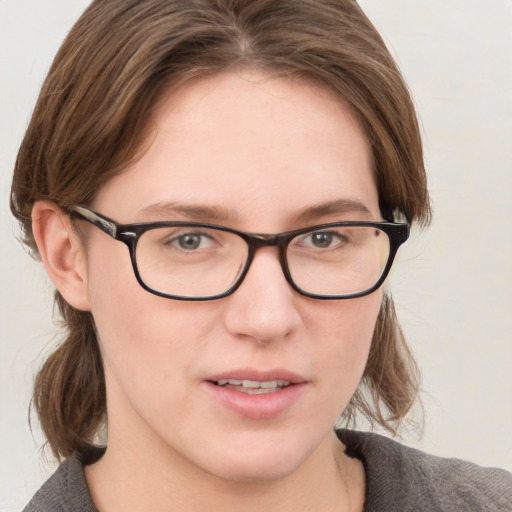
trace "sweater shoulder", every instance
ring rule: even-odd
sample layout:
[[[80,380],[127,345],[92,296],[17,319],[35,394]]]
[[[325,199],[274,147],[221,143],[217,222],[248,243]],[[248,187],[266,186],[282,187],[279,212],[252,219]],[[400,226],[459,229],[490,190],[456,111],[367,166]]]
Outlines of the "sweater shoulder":
[[[362,459],[367,473],[367,500],[378,503],[395,502],[394,508],[388,509],[405,511],[424,510],[449,511],[495,512],[512,511],[512,474],[500,468],[485,468],[464,460],[431,455],[379,435],[343,431],[338,435],[347,447],[347,453]],[[368,510],[386,510],[378,507]]]
[[[36,493],[22,512],[97,512],[92,502],[86,482],[83,465],[77,456],[73,455],[64,461]]]

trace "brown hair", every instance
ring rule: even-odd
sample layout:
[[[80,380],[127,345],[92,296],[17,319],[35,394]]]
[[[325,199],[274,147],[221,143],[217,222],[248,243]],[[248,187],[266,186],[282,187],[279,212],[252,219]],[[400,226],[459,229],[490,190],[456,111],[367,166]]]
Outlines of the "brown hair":
[[[169,85],[191,78],[244,67],[262,68],[273,73],[307,75],[335,89],[348,102],[361,121],[372,144],[381,209],[386,217],[397,207],[412,221],[428,223],[430,213],[420,134],[413,104],[401,74],[376,30],[354,0],[95,0],[74,26],[58,52],[44,84],[16,161],[11,196],[11,210],[21,224],[25,244],[37,253],[31,227],[31,211],[35,201],[47,199],[66,209],[74,205],[89,203],[103,184],[136,157],[151,110]],[[75,310],[56,291],[56,300],[67,331],[65,338],[42,367],[36,379],[33,401],[52,451],[57,458],[86,450],[106,413],[104,374],[92,316],[87,312]],[[384,298],[362,383],[344,414],[345,419],[354,419],[357,410],[394,433],[418,394],[418,373],[395,316],[390,296]]]

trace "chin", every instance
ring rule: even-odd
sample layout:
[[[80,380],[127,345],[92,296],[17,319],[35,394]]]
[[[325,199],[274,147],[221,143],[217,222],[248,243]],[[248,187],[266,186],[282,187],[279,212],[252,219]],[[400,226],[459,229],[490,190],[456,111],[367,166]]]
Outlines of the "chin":
[[[222,479],[234,482],[246,483],[269,482],[283,479],[295,472],[311,454],[305,451],[305,442],[294,442],[289,438],[279,441],[264,439],[259,435],[248,436],[243,443],[231,443],[228,449],[217,451],[211,454],[210,460],[205,463],[203,467],[207,472]]]
[[[242,483],[264,483],[282,480],[294,472],[300,466],[300,462],[291,460],[285,461],[276,461],[276,453],[266,461],[258,460],[253,460],[248,457],[244,457],[244,460],[233,461],[224,460],[221,467],[211,468],[211,473],[221,479],[233,482]]]

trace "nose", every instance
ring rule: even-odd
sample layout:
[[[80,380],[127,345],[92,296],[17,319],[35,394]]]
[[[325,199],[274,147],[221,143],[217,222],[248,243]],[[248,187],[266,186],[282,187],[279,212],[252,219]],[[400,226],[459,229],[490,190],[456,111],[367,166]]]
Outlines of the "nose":
[[[301,317],[296,307],[301,298],[291,287],[285,278],[278,257],[278,251],[276,247],[262,247],[256,252],[250,268],[242,284],[232,295],[226,298],[225,323],[227,329],[235,336],[254,340],[262,344],[286,339],[301,325]]]

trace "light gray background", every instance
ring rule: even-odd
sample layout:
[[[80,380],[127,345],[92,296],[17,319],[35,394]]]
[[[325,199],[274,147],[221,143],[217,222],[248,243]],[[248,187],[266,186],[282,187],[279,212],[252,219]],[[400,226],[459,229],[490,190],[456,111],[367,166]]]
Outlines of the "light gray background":
[[[512,225],[511,221],[512,159],[512,0],[361,0],[361,4],[385,38],[412,88],[423,126],[428,170],[435,211],[434,224],[407,247],[392,275],[391,284],[408,339],[423,369],[427,430],[422,440],[411,434],[405,441],[433,453],[466,458],[484,465],[497,465],[512,470]],[[19,511],[53,468],[41,462],[38,451],[42,439],[36,427],[32,435],[26,422],[33,374],[55,337],[52,322],[51,288],[39,265],[31,261],[14,239],[16,228],[7,206],[13,162],[39,88],[53,56],[67,31],[88,2],[84,0],[0,0],[0,184],[1,278],[0,312],[4,335],[0,348],[0,511]]]

